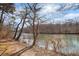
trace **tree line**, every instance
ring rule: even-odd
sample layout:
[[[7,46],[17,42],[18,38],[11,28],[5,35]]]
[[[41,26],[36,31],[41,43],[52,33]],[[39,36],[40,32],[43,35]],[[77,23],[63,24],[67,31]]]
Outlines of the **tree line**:
[[[74,23],[70,22],[66,23],[68,22],[66,22],[62,24],[50,24],[52,23],[46,24],[40,24],[39,27],[39,31],[40,29],[39,33],[42,34],[79,34],[79,22]],[[26,33],[32,33],[32,27],[29,26],[29,27],[23,29],[23,32]],[[31,29],[31,30],[30,31],[30,29]]]

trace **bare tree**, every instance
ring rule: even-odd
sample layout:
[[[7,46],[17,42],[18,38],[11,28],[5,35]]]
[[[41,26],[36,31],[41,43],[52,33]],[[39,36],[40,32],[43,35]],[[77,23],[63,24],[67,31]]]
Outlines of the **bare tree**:
[[[17,26],[15,32],[13,39],[15,39],[17,42],[20,37],[22,33],[24,25],[26,21],[28,13],[27,7],[25,5],[25,11],[21,11],[24,13],[20,16],[22,17],[20,22]],[[19,31],[19,34],[17,36],[19,26],[20,26],[21,23],[22,25]]]
[[[40,11],[41,7],[37,8],[38,6],[38,4],[36,3],[32,4],[28,4],[29,8],[31,12],[31,14],[29,14],[29,16],[32,22],[31,26],[32,26],[33,38],[34,39],[33,43],[31,47],[33,47],[34,46],[36,41],[38,37],[39,31],[39,23],[38,14],[36,14]],[[31,15],[32,14],[34,15]]]
[[[15,30],[15,32],[13,38],[14,39],[15,39],[18,31],[19,26],[22,22],[22,18],[21,20],[17,26]]]

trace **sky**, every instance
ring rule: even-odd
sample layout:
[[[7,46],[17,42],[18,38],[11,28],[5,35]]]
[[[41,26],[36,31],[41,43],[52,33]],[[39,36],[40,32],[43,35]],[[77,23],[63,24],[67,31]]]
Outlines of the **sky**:
[[[42,6],[42,8],[40,12],[40,15],[45,15],[45,17],[49,19],[50,22],[54,22],[55,23],[59,22],[63,23],[66,19],[73,19],[77,17],[78,19],[79,15],[79,4],[77,3],[46,3],[42,4],[44,3],[39,3],[40,6]],[[22,10],[23,8],[22,9],[22,4],[16,3],[18,4],[15,4],[17,10]]]

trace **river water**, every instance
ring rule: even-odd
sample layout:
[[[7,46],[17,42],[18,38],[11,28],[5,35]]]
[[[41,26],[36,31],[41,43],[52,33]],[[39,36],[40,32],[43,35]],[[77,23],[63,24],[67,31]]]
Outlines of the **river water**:
[[[79,35],[73,34],[50,34],[52,35],[48,36],[49,38],[51,36],[53,40],[54,39],[60,39],[64,42],[61,42],[61,45],[63,45],[65,46],[64,47],[59,48],[59,50],[57,51],[67,54],[78,54],[79,56]],[[28,44],[29,45],[31,45],[33,41],[32,36],[32,34],[29,34],[23,33],[20,38],[20,41]],[[43,40],[42,41],[40,37],[40,41],[39,39],[37,43],[36,42],[37,46],[38,46],[42,48],[45,48],[46,44],[46,40],[45,39]],[[49,42],[48,45],[48,50],[53,50],[54,48],[53,49],[53,44]],[[65,45],[67,45],[66,47]]]

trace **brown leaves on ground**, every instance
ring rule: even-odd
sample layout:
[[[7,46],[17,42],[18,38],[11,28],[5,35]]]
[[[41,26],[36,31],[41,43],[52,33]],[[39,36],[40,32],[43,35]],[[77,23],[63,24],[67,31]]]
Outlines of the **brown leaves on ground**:
[[[20,50],[25,47],[25,44],[20,43],[12,40],[8,40],[8,41],[7,40],[2,40],[2,41],[0,41],[0,54],[2,54],[2,55],[10,55]],[[7,50],[4,52],[5,49]],[[3,50],[4,49],[4,50]],[[3,51],[2,50],[3,50]],[[3,52],[4,52],[4,53]],[[3,53],[3,54],[2,53]]]

